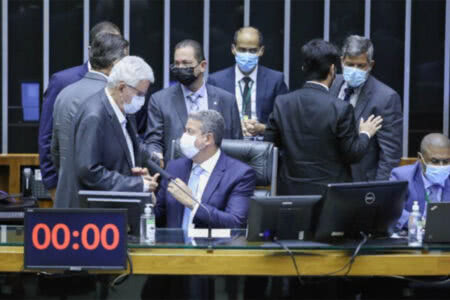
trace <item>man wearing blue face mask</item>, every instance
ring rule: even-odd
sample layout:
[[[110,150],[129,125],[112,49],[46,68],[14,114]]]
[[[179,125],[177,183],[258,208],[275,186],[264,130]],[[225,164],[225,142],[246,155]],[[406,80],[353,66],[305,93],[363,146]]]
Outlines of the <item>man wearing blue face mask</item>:
[[[399,229],[407,227],[408,218],[414,201],[418,201],[421,214],[424,215],[428,203],[433,202],[450,202],[450,140],[444,134],[433,133],[425,136],[421,143],[421,148],[418,154],[419,159],[415,164],[400,167],[393,169],[390,180],[405,180],[409,181],[407,200],[405,207],[397,225]]]
[[[371,141],[366,155],[357,163],[351,165],[353,181],[364,181],[387,180],[392,169],[398,165],[401,159],[403,122],[400,95],[370,74],[374,66],[374,48],[372,42],[367,38],[351,34],[344,42],[341,59],[343,74],[337,76],[330,90],[331,94],[350,104],[354,107],[355,120],[357,126],[361,118],[365,119],[372,114],[383,117],[383,126]]]
[[[235,58],[236,65],[211,74],[208,79],[208,83],[224,89],[235,95],[241,117],[244,136],[261,136],[264,132],[269,115],[273,112],[274,101],[277,96],[289,92],[282,73],[265,67],[259,64],[259,59],[264,55],[264,47],[262,34],[259,30],[253,27],[243,27],[236,31],[231,50]]]
[[[150,84],[154,82],[154,76],[151,67],[141,58],[134,56],[127,56],[120,60],[113,68],[108,78],[108,83],[106,87],[87,99],[79,111],[74,121],[74,171],[76,176],[73,182],[75,186],[72,190],[73,194],[67,197],[75,198],[79,190],[131,191],[137,192],[152,191],[156,190],[158,174],[150,176],[147,169],[143,168],[149,156],[139,142],[134,122],[129,119],[129,114],[134,114],[144,105],[144,97]],[[86,203],[79,203],[82,208]]]

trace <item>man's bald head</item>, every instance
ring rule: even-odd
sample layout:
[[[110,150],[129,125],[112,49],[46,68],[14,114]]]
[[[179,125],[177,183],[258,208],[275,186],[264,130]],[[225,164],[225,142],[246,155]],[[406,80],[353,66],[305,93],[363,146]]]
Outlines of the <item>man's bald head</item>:
[[[450,141],[448,137],[442,134],[438,133],[432,133],[425,136],[422,140],[420,148],[420,151],[426,163],[437,164],[441,161],[450,159]]]

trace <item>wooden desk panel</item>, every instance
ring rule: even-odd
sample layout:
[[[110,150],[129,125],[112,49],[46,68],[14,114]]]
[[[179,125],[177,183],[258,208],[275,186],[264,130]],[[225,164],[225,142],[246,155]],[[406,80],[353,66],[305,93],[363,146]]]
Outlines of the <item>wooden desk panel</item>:
[[[11,194],[16,194],[20,193],[21,189],[20,174],[21,176],[21,168],[27,166],[39,166],[39,154],[0,154],[0,189],[4,190]]]

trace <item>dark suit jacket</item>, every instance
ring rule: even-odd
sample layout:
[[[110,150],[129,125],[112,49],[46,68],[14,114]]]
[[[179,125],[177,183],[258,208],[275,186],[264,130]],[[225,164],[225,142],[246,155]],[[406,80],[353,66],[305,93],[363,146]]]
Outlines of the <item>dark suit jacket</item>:
[[[276,96],[287,93],[288,89],[284,81],[283,73],[258,65],[257,75],[256,106],[258,121],[265,124],[268,120],[269,116],[272,112],[274,103]],[[208,79],[208,83],[221,88],[235,95],[235,66],[232,66],[209,75]]]
[[[139,176],[132,176],[131,170],[132,166],[131,158],[122,129],[103,88],[101,91],[88,98],[79,111],[74,122],[75,126],[75,142],[74,146],[75,160],[75,170],[78,179],[76,183],[80,185],[78,189],[117,191],[126,191],[143,192],[143,179]],[[141,166],[142,162],[142,158],[139,145],[137,141],[137,131],[133,122],[127,121],[127,128],[133,143],[135,162],[136,166]],[[79,205],[83,206],[84,202]]]
[[[388,179],[392,169],[399,165],[402,154],[402,141],[403,121],[400,96],[395,91],[372,76],[369,76],[361,91],[355,107],[355,119],[356,125],[358,128],[360,118],[367,119],[372,114],[376,116],[380,115],[383,119],[382,127],[370,141],[367,153],[360,162],[351,165],[353,181],[387,180]],[[333,95],[337,97],[344,82],[342,75],[338,75],[330,90]]]
[[[58,208],[75,207],[79,206],[77,197],[71,199],[66,195],[77,195],[70,189],[74,187],[73,183],[76,179],[76,175],[74,172],[74,159],[73,146],[74,142],[73,121],[80,107],[89,97],[105,88],[107,81],[106,77],[96,73],[88,72],[82,79],[68,86],[62,90],[58,96],[54,106],[53,127],[53,131],[51,145],[51,150],[53,161],[58,171],[58,179],[56,195],[54,206]]]
[[[278,96],[276,100],[273,113],[270,117],[265,133],[265,140],[274,142],[282,151],[281,163],[279,177],[279,187],[280,193],[289,194],[306,194],[317,193],[321,191],[320,184],[335,182],[342,182],[351,180],[350,171],[350,163],[358,161],[365,154],[369,139],[366,134],[358,134],[355,124],[352,106],[334,97],[323,87],[317,84],[306,83],[303,88],[285,95]]]
[[[250,198],[253,194],[255,186],[256,176],[254,170],[243,163],[229,157],[222,152],[205,188],[201,201],[211,213],[211,227],[216,228],[238,228],[246,226]],[[161,218],[166,217],[167,227],[174,228],[181,228],[184,210],[184,206],[177,201],[167,190],[168,180],[163,178],[157,197],[157,204],[155,210],[157,218]],[[192,160],[185,158],[170,161],[167,167],[167,172],[187,183],[189,179],[192,166]],[[208,227],[209,220],[208,213],[201,207],[199,207],[193,221],[197,227]]]
[[[40,118],[39,133],[38,148],[40,160],[40,167],[42,175],[42,179],[45,186],[48,189],[56,188],[58,179],[57,172],[55,167],[51,158],[51,143],[53,123],[53,111],[56,98],[60,91],[67,86],[81,79],[88,71],[87,62],[85,64],[60,71],[52,75],[47,88],[44,94],[41,117]]]
[[[177,139],[183,134],[188,115],[184,97],[180,84],[176,84],[153,94],[150,100],[148,108],[148,127],[144,139],[148,146],[149,153],[154,152],[158,152],[163,153],[166,163],[170,156],[171,144],[173,139]],[[235,98],[229,93],[219,88],[206,84],[208,100],[208,109],[212,109],[218,111],[223,117],[225,121],[225,133],[223,138],[232,139],[238,139],[242,138],[242,132],[239,114]]]
[[[395,181],[408,181],[408,189],[407,198],[404,209],[409,213],[412,211],[413,202],[418,201],[420,213],[423,215],[425,208],[426,199],[425,198],[425,188],[422,176],[422,169],[419,162],[416,162],[415,164],[398,167],[393,169],[391,175],[390,180]],[[450,202],[450,179],[449,177],[445,183],[444,188],[442,192],[442,202]],[[402,224],[407,226],[407,222],[404,224]]]

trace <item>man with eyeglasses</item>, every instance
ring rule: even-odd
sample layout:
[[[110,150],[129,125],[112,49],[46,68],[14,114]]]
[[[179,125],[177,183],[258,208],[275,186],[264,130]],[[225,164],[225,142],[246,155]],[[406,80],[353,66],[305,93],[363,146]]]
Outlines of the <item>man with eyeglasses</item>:
[[[282,73],[263,66],[258,63],[264,52],[264,46],[262,33],[257,28],[251,27],[243,27],[236,31],[234,37],[234,41],[231,47],[231,51],[235,58],[236,63],[235,65],[211,74],[208,79],[208,83],[218,87],[222,88],[235,95],[240,113],[244,136],[262,136],[264,132],[268,118],[273,109],[274,103],[276,96],[287,93],[288,89],[284,81],[284,77]]]
[[[171,73],[178,83],[160,91],[152,95],[148,105],[148,125],[144,139],[148,145],[148,151],[151,153],[158,153],[166,164],[170,157],[172,140],[179,138],[184,133],[184,127],[188,118],[188,114],[204,110],[216,110],[221,114],[225,121],[225,127],[224,138],[229,139],[238,139],[242,138],[242,130],[240,124],[239,113],[234,96],[226,91],[208,84],[204,83],[204,73],[206,70],[207,62],[204,57],[201,45],[197,41],[191,40],[184,40],[175,45],[174,57],[174,61],[171,67]]]
[[[399,180],[405,180],[409,183],[408,187],[407,202],[400,218],[397,224],[398,229],[406,228],[410,212],[412,211],[412,206],[414,201],[418,201],[420,211],[422,215],[426,212],[426,207],[428,203],[435,202],[450,202],[450,141],[448,137],[439,133],[433,133],[425,136],[422,141],[418,155],[418,160],[415,164],[399,167],[392,170],[390,180],[394,181]]]

